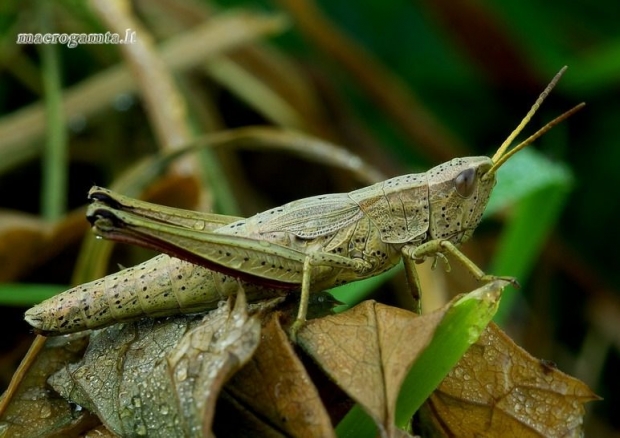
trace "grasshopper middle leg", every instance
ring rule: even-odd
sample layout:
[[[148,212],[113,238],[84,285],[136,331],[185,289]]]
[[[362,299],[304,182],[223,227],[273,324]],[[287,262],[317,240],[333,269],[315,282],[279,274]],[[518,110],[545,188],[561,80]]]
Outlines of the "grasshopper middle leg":
[[[348,269],[361,276],[373,267],[369,263],[361,259],[354,259],[327,253],[318,252],[309,254],[304,260],[302,276],[301,295],[297,317],[290,330],[291,338],[295,341],[297,331],[302,327],[306,320],[311,290],[312,268],[318,266],[328,266],[334,268]]]

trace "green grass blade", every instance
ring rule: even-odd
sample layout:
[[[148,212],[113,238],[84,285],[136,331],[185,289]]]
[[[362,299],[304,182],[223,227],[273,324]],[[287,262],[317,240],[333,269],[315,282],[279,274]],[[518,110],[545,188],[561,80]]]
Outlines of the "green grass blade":
[[[0,305],[5,306],[31,306],[68,289],[68,285],[43,284],[15,283],[4,283],[0,285]]]
[[[528,278],[542,249],[547,237],[557,222],[567,198],[568,188],[563,185],[551,185],[528,196],[517,205],[512,219],[507,225],[502,234],[494,260],[490,267],[489,272],[513,276],[523,282]],[[494,320],[500,325],[505,321],[520,296],[516,294],[511,294],[506,297]]]
[[[47,140],[43,156],[43,177],[41,195],[41,209],[43,217],[51,222],[60,219],[66,211],[67,171],[68,154],[67,149],[67,135],[64,120],[64,113],[62,101],[60,62],[56,44],[44,44],[39,46],[42,60],[42,69],[45,94],[45,102],[47,118]],[[53,3],[40,1],[40,11],[42,23],[42,29],[47,33],[52,33],[51,20]]]

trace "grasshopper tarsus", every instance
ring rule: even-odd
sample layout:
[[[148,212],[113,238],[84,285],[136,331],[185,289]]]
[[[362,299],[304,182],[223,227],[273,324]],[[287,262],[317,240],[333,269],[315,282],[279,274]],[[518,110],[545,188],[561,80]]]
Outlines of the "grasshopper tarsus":
[[[499,278],[510,282],[512,286],[516,289],[520,289],[521,287],[520,283],[519,282],[516,278],[512,277],[501,277]]]
[[[485,275],[481,276],[478,280],[485,283],[490,283],[496,281],[504,281],[509,283],[516,289],[520,289],[521,287],[520,283],[518,281],[515,277],[507,276]]]
[[[297,344],[297,335],[299,331],[303,326],[305,323],[305,321],[295,320],[288,330],[289,339],[293,344]]]

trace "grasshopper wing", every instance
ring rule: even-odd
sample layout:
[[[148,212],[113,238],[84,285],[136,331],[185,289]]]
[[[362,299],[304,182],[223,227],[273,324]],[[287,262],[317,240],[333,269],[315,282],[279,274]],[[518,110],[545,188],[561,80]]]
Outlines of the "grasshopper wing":
[[[333,233],[358,221],[364,214],[357,203],[344,193],[317,196],[294,201],[281,207],[273,208],[257,215],[252,219],[259,233],[280,232],[289,232],[303,239],[310,239]]]

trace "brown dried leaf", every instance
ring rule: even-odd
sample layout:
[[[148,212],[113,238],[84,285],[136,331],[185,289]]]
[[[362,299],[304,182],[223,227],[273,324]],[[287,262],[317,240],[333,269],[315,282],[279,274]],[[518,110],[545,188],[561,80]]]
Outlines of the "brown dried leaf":
[[[263,328],[260,344],[252,360],[239,371],[226,386],[218,406],[215,431],[218,436],[266,436],[331,437],[335,436],[331,422],[317,390],[296,354],[280,324],[277,313],[272,313]]]
[[[209,314],[198,327],[186,335],[175,349],[166,356],[182,412],[187,420],[189,434],[201,428],[203,437],[210,436],[215,404],[224,383],[244,365],[250,360],[259,344],[261,331],[260,323],[257,318],[249,317],[246,311],[247,306],[244,294],[237,295],[235,307],[232,311],[224,307],[218,310],[221,316]]]
[[[38,258],[37,254],[43,250],[49,239],[49,227],[45,222],[34,216],[23,213],[8,211],[0,212],[0,267],[0,281],[9,281],[19,277],[23,273],[28,271],[34,264],[33,260]]]
[[[484,436],[519,437],[580,437],[585,410],[583,403],[599,399],[584,383],[535,358],[518,346],[494,324],[490,324],[476,343],[467,352],[434,393],[421,410],[422,423],[429,429],[432,436],[480,437]]]
[[[328,375],[346,392],[367,411],[376,423],[382,434],[390,436],[397,432],[394,426],[394,413],[396,401],[403,381],[412,364],[432,339],[435,329],[443,317],[445,309],[419,317],[410,312],[371,301],[365,301],[349,311],[317,320],[310,321],[298,332],[298,341],[304,350],[314,358]]]
[[[234,373],[251,357],[259,342],[260,324],[256,318],[248,317],[244,295],[239,293],[234,310],[229,303],[203,316],[186,316],[170,318],[164,322],[146,319],[133,324],[117,325],[93,333],[89,347],[81,363],[69,365],[50,378],[50,383],[60,394],[97,414],[110,430],[122,436],[142,435],[168,437],[209,436],[214,406],[222,385]]]
[[[47,223],[38,217],[21,212],[5,210],[0,212],[0,281],[5,282],[15,280],[35,267],[49,259],[72,243],[78,240],[88,228],[88,222],[84,220],[84,212],[80,210],[75,210],[64,216],[61,220],[54,224]]]
[[[147,190],[144,194],[144,199],[150,202],[184,209],[191,209],[196,210],[199,205],[200,193],[200,183],[195,175],[181,175],[169,173],[164,175],[148,186]]]
[[[68,362],[76,361],[82,354],[88,342],[88,337],[83,334],[77,334],[48,339],[32,364],[25,374],[14,394],[5,393],[3,397],[12,396],[4,414],[0,418],[0,436],[13,438],[28,437],[51,436],[55,433],[60,433],[78,428],[83,430],[92,427],[92,420],[86,411],[78,409],[49,388],[46,382],[50,374],[54,373]]]

